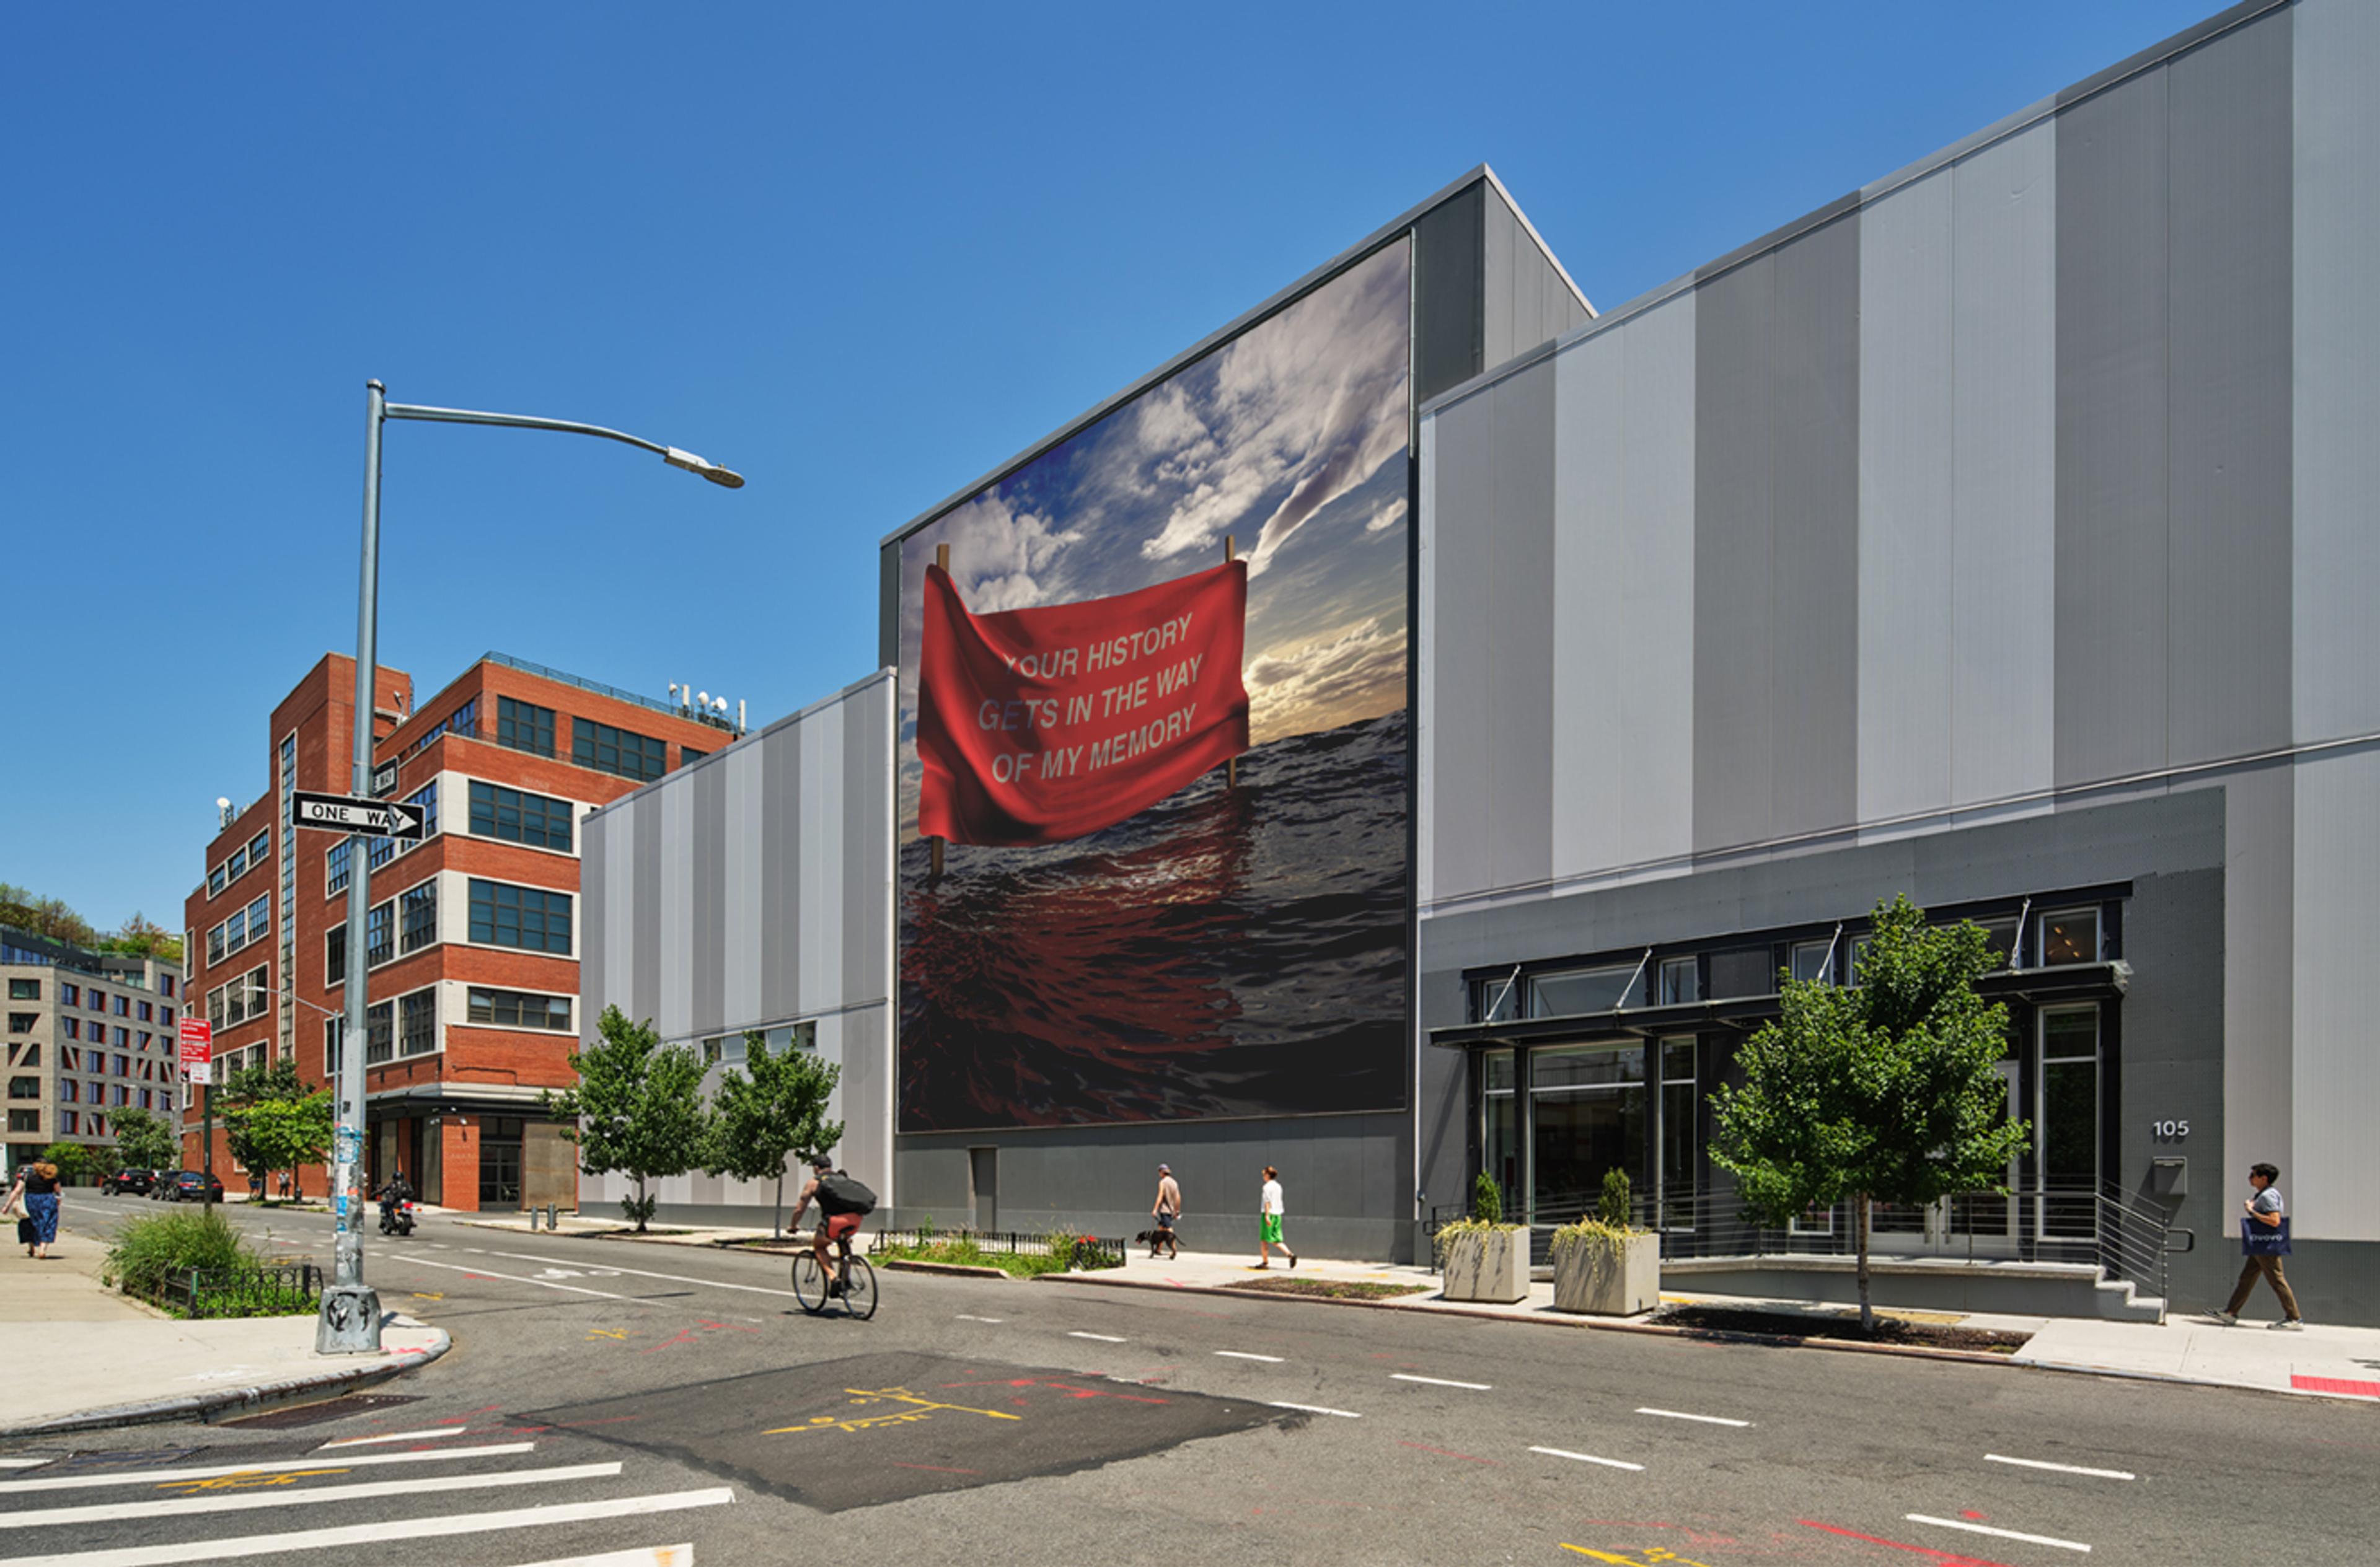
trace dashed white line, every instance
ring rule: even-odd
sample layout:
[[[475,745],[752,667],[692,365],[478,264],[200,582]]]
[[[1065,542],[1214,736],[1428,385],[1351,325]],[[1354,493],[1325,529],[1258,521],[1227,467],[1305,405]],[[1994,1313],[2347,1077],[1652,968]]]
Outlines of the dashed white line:
[[[322,1466],[321,1456],[307,1456],[282,1462],[246,1463],[176,1468],[69,1475],[0,1483],[0,1495],[9,1496],[55,1490],[124,1485],[154,1484],[206,1479],[233,1475],[265,1476]],[[515,1442],[391,1453],[359,1454],[341,1457],[337,1464],[342,1470],[369,1466],[507,1455],[534,1451],[534,1441]]]
[[[50,1459],[37,1458],[0,1458],[0,1469],[14,1469],[38,1466],[55,1461]]]
[[[2093,1549],[2090,1544],[1992,1527],[1969,1522],[1907,1513],[1908,1521],[2001,1538],[2087,1553]]]
[[[1391,1373],[1391,1380],[1475,1391],[1492,1391],[1492,1385],[1402,1373]]]
[[[1634,1410],[1637,1414],[1738,1428],[1749,1428],[1753,1423],[1746,1420],[1641,1406]]]
[[[989,1324],[998,1324],[1003,1322],[1003,1319],[995,1319],[967,1314],[956,1314],[955,1320],[967,1320]]]
[[[2112,1469],[2083,1466],[1986,1453],[1985,1461],[2023,1467],[2130,1481],[2138,1478],[2134,1473]]]
[[[1360,1413],[1286,1402],[1269,1401],[1266,1406],[1282,1408],[1305,1413],[1351,1418],[1361,1418]]]
[[[381,1435],[343,1438],[324,1443],[315,1451],[325,1452],[354,1447],[411,1440],[431,1440],[464,1433],[468,1427],[457,1425]]]
[[[1070,1331],[1067,1336],[1104,1343],[1118,1344],[1129,1342],[1123,1337],[1076,1331]]]
[[[374,1545],[392,1540],[439,1537],[639,1515],[730,1503],[735,1499],[731,1488],[719,1488],[450,1516],[391,1520],[279,1534],[170,1543],[153,1542],[126,1548],[21,1559],[10,1567],[152,1567],[355,1545]]]
[[[1644,1465],[1541,1446],[1533,1446],[1528,1450],[1536,1453],[1634,1472],[1643,1472]]]
[[[1235,1358],[1274,1364],[1284,1363],[1284,1357],[1246,1352],[1226,1351],[1211,1352],[1217,1356]]]
[[[204,1494],[152,1501],[103,1502],[0,1513],[0,1529],[103,1522],[125,1522],[249,1510],[344,1502],[426,1492],[449,1492],[609,1477],[622,1473],[622,1462],[613,1462],[424,1478],[410,1476],[390,1480],[286,1489]]]
[[[531,1567],[692,1567],[694,1561],[691,1542],[670,1546],[640,1548],[628,1550],[553,1560],[528,1565]]]

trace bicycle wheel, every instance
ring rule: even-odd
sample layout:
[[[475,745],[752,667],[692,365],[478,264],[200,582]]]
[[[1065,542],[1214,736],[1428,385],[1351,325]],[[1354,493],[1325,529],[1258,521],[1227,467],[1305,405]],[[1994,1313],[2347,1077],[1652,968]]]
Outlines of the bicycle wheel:
[[[878,1297],[873,1270],[865,1259],[855,1256],[847,1261],[844,1281],[844,1303],[850,1317],[864,1320],[872,1318],[877,1308]]]
[[[827,1302],[827,1277],[813,1253],[805,1250],[795,1259],[791,1270],[792,1288],[798,1302],[806,1312],[814,1315],[821,1314]]]

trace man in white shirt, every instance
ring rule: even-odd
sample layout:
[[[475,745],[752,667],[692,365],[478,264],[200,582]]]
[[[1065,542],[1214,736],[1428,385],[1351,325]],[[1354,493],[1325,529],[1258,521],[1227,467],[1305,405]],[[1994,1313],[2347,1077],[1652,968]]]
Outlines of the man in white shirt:
[[[1297,1257],[1287,1246],[1282,1236],[1285,1207],[1282,1189],[1276,1168],[1269,1165],[1264,1168],[1260,1205],[1260,1268],[1269,1268],[1271,1247],[1279,1246],[1293,1270],[1297,1266]]]

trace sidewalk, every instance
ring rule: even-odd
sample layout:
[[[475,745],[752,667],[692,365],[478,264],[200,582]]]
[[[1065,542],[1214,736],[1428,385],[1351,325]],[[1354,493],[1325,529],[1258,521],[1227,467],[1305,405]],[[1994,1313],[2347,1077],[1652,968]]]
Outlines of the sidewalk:
[[[176,1320],[107,1289],[98,1281],[103,1246],[70,1224],[63,1224],[51,1260],[36,1262],[18,1247],[0,1248],[0,1344],[22,1374],[12,1380],[0,1438],[33,1436],[159,1420],[203,1417],[237,1406],[260,1405],[301,1396],[328,1397],[428,1363],[450,1347],[446,1332],[398,1316],[383,1332],[384,1354],[375,1356],[316,1356],[313,1317],[191,1321]]]

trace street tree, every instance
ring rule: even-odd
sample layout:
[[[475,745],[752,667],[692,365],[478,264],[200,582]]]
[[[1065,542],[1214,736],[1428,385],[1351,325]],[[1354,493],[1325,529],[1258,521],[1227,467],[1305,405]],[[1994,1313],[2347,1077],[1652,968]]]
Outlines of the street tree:
[[[824,1061],[813,1052],[789,1046],[782,1055],[770,1053],[761,1031],[746,1031],[746,1068],[724,1071],[708,1121],[704,1167],[710,1175],[731,1175],[746,1181],[775,1177],[772,1232],[782,1221],[784,1167],[789,1155],[808,1156],[831,1151],[841,1140],[844,1125],[823,1119],[841,1072],[839,1065]]]
[[[80,1180],[89,1172],[93,1153],[87,1145],[58,1140],[48,1146],[41,1156],[42,1160],[56,1167],[62,1183],[72,1184]]]
[[[309,1089],[292,1060],[277,1060],[229,1073],[223,1084],[219,1103],[227,1147],[235,1162],[269,1186],[274,1172],[323,1162],[330,1143],[334,1115],[328,1091]]]
[[[1772,1225],[1849,1199],[1853,1209],[1862,1331],[1874,1332],[1869,1252],[1872,1202],[1922,1205],[1967,1191],[2004,1190],[2007,1165],[2030,1135],[2027,1123],[2007,1119],[2008,1091],[1998,1068],[2008,1044],[2006,1008],[1982,1000],[1974,982],[1995,966],[1984,930],[1971,922],[1934,927],[1905,896],[1875,909],[1872,937],[1848,986],[1781,977],[1782,1016],[1756,1031],[1738,1054],[1743,1086],[1722,1086],[1714,1097],[1713,1162],[1735,1174],[1745,1205]]]
[[[608,1005],[599,1021],[599,1040],[583,1052],[572,1052],[567,1061],[580,1081],[576,1089],[540,1096],[546,1112],[572,1124],[562,1134],[579,1148],[581,1170],[589,1175],[623,1172],[635,1183],[636,1196],[623,1199],[624,1213],[642,1233],[658,1203],[648,1188],[653,1180],[685,1173],[703,1160],[706,1144],[706,1121],[699,1092],[704,1063],[693,1050],[663,1045],[649,1020],[639,1024]]]
[[[115,1112],[109,1120],[115,1138],[118,1168],[160,1169],[178,1164],[178,1139],[168,1124],[149,1111],[126,1107]]]

